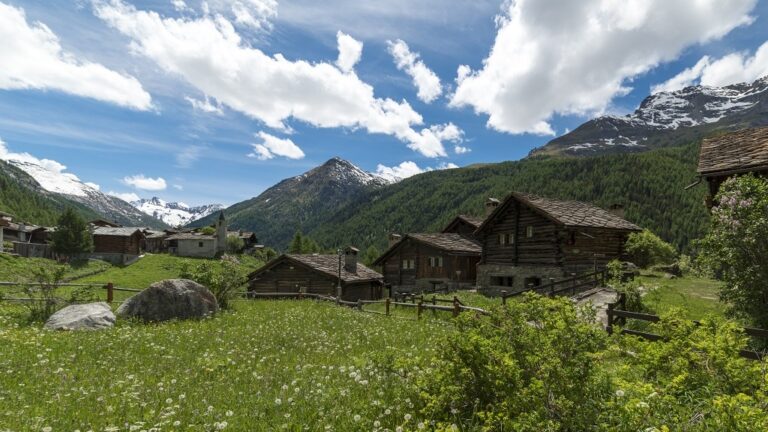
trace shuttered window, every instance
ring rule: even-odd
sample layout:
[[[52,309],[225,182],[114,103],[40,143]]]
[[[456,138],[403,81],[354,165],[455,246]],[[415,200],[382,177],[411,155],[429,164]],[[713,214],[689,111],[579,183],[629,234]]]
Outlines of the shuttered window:
[[[498,235],[498,241],[499,245],[513,245],[514,243],[514,235],[511,233],[502,233]]]

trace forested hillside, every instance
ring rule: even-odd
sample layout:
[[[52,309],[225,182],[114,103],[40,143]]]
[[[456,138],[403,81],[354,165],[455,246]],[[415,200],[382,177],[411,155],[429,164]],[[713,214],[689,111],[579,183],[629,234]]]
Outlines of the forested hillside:
[[[82,205],[46,191],[30,176],[21,170],[5,162],[0,160],[0,210],[14,215],[16,220],[42,225],[54,225],[61,211],[68,206],[73,208],[87,219],[92,219],[98,217],[96,213]]]
[[[686,186],[695,181],[698,144],[692,143],[684,146],[660,149],[643,153],[611,155],[581,158],[543,157],[425,173],[370,193],[346,206],[320,227],[308,233],[327,248],[343,244],[385,247],[388,233],[422,232],[438,230],[458,213],[480,215],[483,211],[483,202],[488,197],[504,198],[512,189],[556,198],[588,201],[604,207],[617,203],[625,205],[627,219],[653,231],[683,250],[689,249],[691,240],[700,237],[706,224],[707,213],[703,202],[705,191],[704,184],[685,191]]]

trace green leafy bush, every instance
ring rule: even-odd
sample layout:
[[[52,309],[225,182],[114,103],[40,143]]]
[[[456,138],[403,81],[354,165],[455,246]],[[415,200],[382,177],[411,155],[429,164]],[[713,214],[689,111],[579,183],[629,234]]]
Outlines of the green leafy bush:
[[[716,198],[718,205],[712,210],[710,230],[700,244],[702,262],[706,263],[714,273],[720,275],[724,283],[720,293],[721,299],[729,303],[735,315],[746,318],[759,327],[768,329],[768,180],[749,175],[730,179],[724,182]]]
[[[626,251],[631,257],[631,261],[635,264],[643,268],[647,268],[653,265],[660,264],[668,264],[674,261],[677,253],[673,246],[663,240],[649,230],[646,229],[641,232],[630,234],[626,243]]]
[[[228,235],[227,238],[227,242],[226,247],[228,253],[238,253],[242,251],[245,245],[245,243],[239,236],[235,235]]]
[[[208,288],[216,298],[218,304],[221,309],[228,309],[231,301],[243,287],[247,281],[247,271],[239,262],[236,257],[229,255],[225,255],[218,261],[205,261],[193,267],[186,262],[182,263],[180,274],[181,278],[189,279],[195,281]]]

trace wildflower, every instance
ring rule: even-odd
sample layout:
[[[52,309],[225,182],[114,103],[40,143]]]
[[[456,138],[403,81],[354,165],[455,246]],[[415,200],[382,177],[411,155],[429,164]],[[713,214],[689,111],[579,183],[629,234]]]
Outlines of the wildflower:
[[[375,428],[379,428],[381,424],[380,421],[376,420],[377,421],[374,421],[373,425]]]
[[[638,408],[648,408],[649,406],[649,404],[641,401],[642,402],[638,402],[637,405]]]
[[[397,426],[396,428],[396,432],[403,432],[403,428],[401,426]]]
[[[166,404],[171,404],[173,403],[173,399],[172,398],[168,398],[165,400]]]
[[[229,424],[225,421],[221,421],[223,422],[218,423],[220,422],[215,423],[214,425],[217,430],[221,430],[225,429],[228,425]]]
[[[42,428],[42,432],[50,432],[52,431],[52,427],[47,426]]]
[[[615,393],[617,397],[623,397],[625,394],[626,393],[622,390],[620,389],[615,392]]]
[[[180,426],[181,422],[178,420],[177,420],[173,422],[173,426],[176,427]]]
[[[419,422],[417,426],[419,430],[420,429],[424,429],[425,428],[425,424],[423,422]]]
[[[353,417],[353,418],[355,422],[359,422],[361,420],[361,416],[357,414]]]
[[[276,405],[280,405],[282,404],[282,400],[280,398],[276,398],[278,399],[275,399],[275,403]]]
[[[232,417],[234,413],[232,412],[234,411],[229,410],[227,411],[226,411],[225,415],[228,417]]]
[[[411,414],[405,414],[404,417],[405,420],[408,421],[412,418]]]

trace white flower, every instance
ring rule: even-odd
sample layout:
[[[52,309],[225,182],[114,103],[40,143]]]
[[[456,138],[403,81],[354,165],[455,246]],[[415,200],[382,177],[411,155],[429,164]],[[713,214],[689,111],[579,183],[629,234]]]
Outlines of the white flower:
[[[381,424],[380,421],[376,420],[375,422],[374,420],[373,426],[376,428],[380,427]]]
[[[177,420],[173,422],[173,426],[177,427],[180,426],[181,422],[178,420]]]
[[[649,404],[641,401],[637,403],[637,407],[642,408],[648,408],[649,406]]]
[[[620,389],[615,392],[615,393],[617,397],[623,397],[625,394],[626,393],[622,390]]]
[[[411,414],[405,414],[404,417],[405,420],[408,421],[412,418]]]
[[[276,405],[280,405],[282,404],[282,400],[280,398],[276,398],[278,399],[275,399],[275,403]]]
[[[215,426],[217,430],[221,430],[225,429],[228,425],[229,424],[225,421],[223,421],[219,423],[215,423],[214,426]]]
[[[396,432],[403,432],[403,428],[401,426],[397,426],[396,428]]]
[[[42,432],[50,432],[52,431],[52,427],[47,426],[42,428]]]
[[[173,399],[171,398],[167,398],[165,402],[167,403],[165,404],[171,404],[173,403]]]
[[[424,429],[425,428],[425,424],[423,422],[419,422],[417,426],[419,430],[420,429]]]
[[[234,415],[233,411],[229,410],[224,414],[228,417],[230,417]]]
[[[361,420],[361,416],[357,414],[353,417],[353,418],[355,422],[359,422]]]

